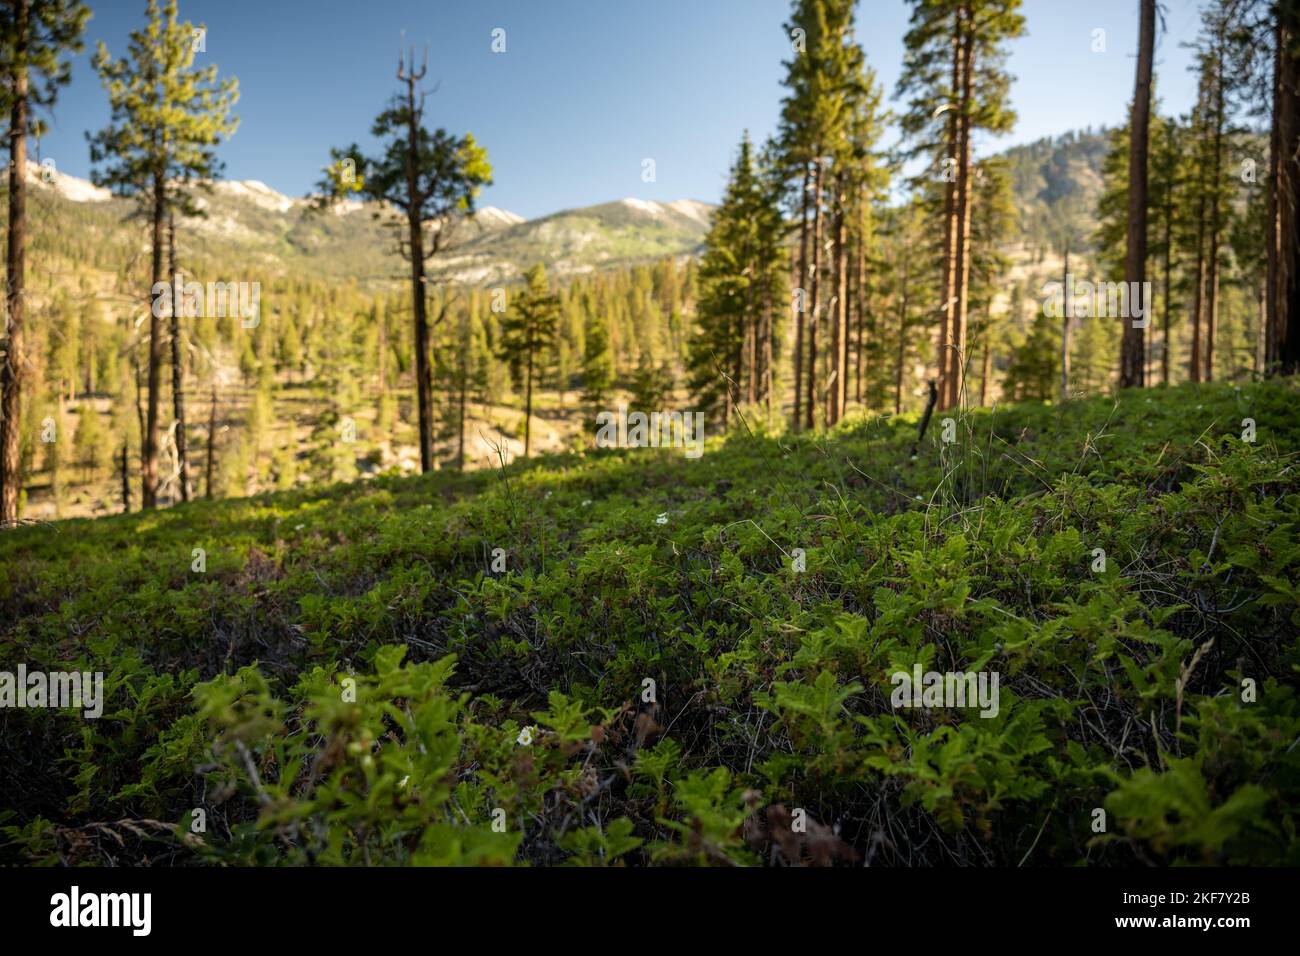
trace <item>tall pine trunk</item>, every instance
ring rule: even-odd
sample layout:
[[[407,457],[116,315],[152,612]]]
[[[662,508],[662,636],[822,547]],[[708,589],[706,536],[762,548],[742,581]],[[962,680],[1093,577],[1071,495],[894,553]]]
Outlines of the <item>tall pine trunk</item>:
[[[1267,260],[1265,289],[1264,356],[1265,374],[1272,374],[1279,362],[1279,345],[1281,330],[1280,270],[1281,266],[1281,222],[1283,203],[1279,201],[1284,187],[1284,180],[1281,162],[1281,125],[1284,90],[1282,83],[1284,29],[1280,13],[1272,31],[1274,44],[1271,89],[1269,179],[1266,194],[1266,256]]]
[[[1198,101],[1193,111],[1192,134],[1195,144],[1195,163],[1197,171],[1196,250],[1192,320],[1192,340],[1189,367],[1189,377],[1192,382],[1200,382],[1202,377],[1203,334],[1206,291],[1206,270],[1207,194],[1210,185],[1206,181],[1208,164],[1204,139],[1207,117],[1205,80],[1203,76],[1198,88]]]
[[[908,328],[908,314],[910,289],[907,250],[904,249],[901,258],[902,275],[901,280],[901,305],[899,317],[898,342],[895,373],[894,413],[898,415],[901,411],[902,388],[904,376],[904,366],[906,355],[906,339]]]
[[[764,285],[764,298],[762,328],[762,376],[761,401],[766,405],[767,421],[770,429],[772,425],[773,405],[773,322],[774,308],[772,282],[770,274]]]
[[[834,302],[832,356],[832,379],[828,393],[828,424],[837,423],[842,417],[847,399],[848,368],[847,281],[847,241],[843,191],[841,183],[842,176],[836,175],[834,233],[834,277],[833,298]]]
[[[1124,319],[1121,349],[1120,387],[1142,387],[1145,383],[1145,329],[1136,326],[1131,317],[1135,310],[1133,299],[1142,299],[1146,265],[1148,201],[1148,166],[1150,106],[1155,26],[1155,0],[1140,0],[1139,46],[1131,120],[1128,171],[1128,199],[1125,274],[1126,287],[1130,297],[1127,310],[1131,318]],[[1148,311],[1150,303],[1143,302]]]
[[[1277,117],[1281,156],[1289,158],[1281,163],[1279,201],[1282,208],[1279,233],[1277,354],[1279,369],[1283,375],[1300,373],[1300,217],[1296,205],[1300,200],[1300,165],[1289,159],[1300,153],[1300,61],[1291,49],[1300,35],[1300,8],[1295,3],[1279,6],[1280,23],[1279,28],[1280,60]]]
[[[1194,294],[1192,316],[1192,338],[1189,368],[1189,377],[1192,382],[1201,382],[1202,326],[1202,318],[1204,313],[1206,280],[1205,275],[1205,186],[1204,179],[1202,175],[1199,182],[1200,188],[1197,209],[1196,256],[1194,278]]]
[[[430,356],[430,340],[425,282],[425,262],[418,196],[418,114],[415,99],[415,85],[417,77],[414,71],[404,73],[399,69],[399,76],[407,85],[408,140],[407,145],[407,221],[412,283],[417,391],[418,424],[421,470],[426,473],[434,469],[433,414],[433,389]]]
[[[1172,348],[1170,333],[1171,317],[1172,271],[1172,250],[1173,198],[1172,177],[1166,177],[1164,220],[1164,239],[1162,333],[1162,384],[1167,387],[1170,383],[1170,363]]]
[[[842,419],[847,409],[849,394],[849,318],[851,301],[849,279],[849,241],[844,203],[845,198],[841,189],[841,207],[838,228],[837,254],[839,347],[838,364],[839,376],[837,388],[837,421]]]
[[[795,311],[794,382],[794,406],[793,415],[794,431],[802,428],[802,402],[804,339],[806,320],[808,281],[809,227],[809,197],[811,174],[809,167],[805,162],[801,203],[799,268],[797,288],[797,299],[798,307]]]
[[[527,351],[526,392],[525,440],[524,458],[530,457],[531,431],[531,417],[533,382],[533,358],[534,344],[529,340]]]
[[[1070,356],[1070,329],[1072,306],[1070,299],[1069,267],[1070,249],[1070,238],[1067,234],[1064,250],[1063,281],[1062,324],[1060,400],[1065,403],[1069,398]]]
[[[748,372],[746,379],[746,395],[748,404],[754,405],[758,402],[760,368],[759,343],[761,332],[759,327],[760,319],[754,301],[751,282],[747,297],[747,304],[745,317]]]
[[[955,111],[949,110],[945,125],[946,167],[944,199],[943,266],[941,288],[941,313],[938,343],[937,380],[941,393],[946,390],[950,364],[951,332],[955,324],[955,310],[958,228],[958,186],[956,174],[957,154],[960,147],[958,118]],[[956,96],[964,77],[962,65],[964,52],[959,15],[955,15],[952,42],[953,56],[950,87],[951,95]]]
[[[741,391],[744,386],[744,365],[748,350],[748,331],[750,324],[752,293],[752,282],[747,289],[742,313],[737,320],[738,325],[731,339],[731,351],[729,357],[729,376],[736,389],[734,410],[741,408],[747,399],[747,394]]]
[[[179,310],[180,291],[177,287],[178,275],[175,246],[174,213],[168,213],[168,244],[170,272],[172,279],[171,341],[172,383],[173,411],[175,420],[175,438],[179,469],[182,501],[191,501],[191,491],[184,406],[183,356]]]
[[[146,509],[156,507],[158,482],[158,451],[157,436],[161,383],[161,369],[163,364],[161,305],[156,296],[151,303],[146,418],[142,439],[142,508]],[[160,170],[154,173],[153,190],[152,242],[152,278],[151,289],[157,289],[164,280],[164,226],[167,206],[164,173]]]
[[[1211,202],[1208,273],[1207,278],[1205,381],[1210,382],[1214,380],[1214,346],[1219,300],[1219,252],[1222,214],[1220,196],[1220,181],[1222,174],[1222,146],[1224,121],[1223,22],[1219,19],[1216,34],[1217,45],[1213,121],[1213,156],[1210,180],[1214,184]]]
[[[814,413],[816,402],[817,362],[817,331],[819,307],[819,281],[821,269],[822,229],[823,162],[819,154],[815,159],[814,188],[813,198],[814,208],[812,246],[811,281],[808,328],[808,370],[805,415],[805,426],[811,430],[814,426]]]
[[[128,467],[128,449],[125,441],[122,446],[120,460],[120,479],[122,499],[123,513],[130,513],[130,485]]]
[[[855,401],[861,406],[864,401],[864,369],[866,345],[867,304],[865,289],[865,240],[863,234],[864,224],[859,220],[854,260],[855,266],[855,284],[854,309],[856,318],[855,357]]]
[[[9,78],[12,100],[9,134],[9,197],[6,275],[6,299],[8,326],[5,356],[0,368],[0,526],[17,521],[20,477],[20,449],[21,389],[23,384],[25,355],[24,328],[24,302],[26,223],[26,139],[28,132],[28,75],[25,66],[29,36],[28,0],[16,0],[13,10],[16,44],[13,54],[15,66]]]
[[[974,70],[974,14],[968,5],[961,7],[963,44],[961,93],[958,120],[958,169],[957,222],[954,305],[950,334],[952,342],[950,353],[947,393],[942,404],[946,408],[957,408],[961,401],[967,333],[970,275],[972,188],[972,145],[971,141]]]

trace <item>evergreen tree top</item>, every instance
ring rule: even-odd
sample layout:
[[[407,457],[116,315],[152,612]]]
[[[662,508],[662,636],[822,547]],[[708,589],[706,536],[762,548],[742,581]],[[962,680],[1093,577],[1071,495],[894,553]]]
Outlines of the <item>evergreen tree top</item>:
[[[67,84],[70,77],[70,64],[62,55],[79,53],[83,48],[81,36],[92,11],[79,0],[29,0],[26,37],[20,36],[17,5],[9,1],[0,6],[0,107],[7,119],[12,108],[13,78],[24,70],[28,73],[28,101],[38,107],[48,108],[54,104],[59,88]],[[32,128],[33,134],[40,135],[42,128],[38,122]]]
[[[93,163],[106,165],[92,172],[93,181],[123,195],[137,195],[162,184],[216,179],[222,167],[214,149],[237,130],[238,120],[231,111],[239,96],[237,78],[218,79],[217,65],[195,66],[205,28],[179,19],[175,0],[148,0],[145,26],[131,32],[127,56],[114,59],[102,41],[92,61],[110,98],[111,123],[97,134],[87,134]]]

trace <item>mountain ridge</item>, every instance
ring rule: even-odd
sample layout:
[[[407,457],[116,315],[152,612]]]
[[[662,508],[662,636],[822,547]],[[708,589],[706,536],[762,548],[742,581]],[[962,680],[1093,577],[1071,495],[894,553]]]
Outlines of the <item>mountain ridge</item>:
[[[531,220],[495,205],[481,207],[457,229],[462,233],[447,254],[430,261],[431,274],[441,279],[469,283],[515,281],[524,270],[539,260],[560,277],[698,251],[708,227],[713,205],[698,200],[680,199],[665,203],[631,197],[558,211]],[[196,193],[195,203],[204,215],[186,220],[177,233],[181,249],[200,247],[221,257],[274,263],[278,260],[314,272],[367,281],[396,281],[402,273],[380,207],[370,202],[347,202],[327,211],[317,210],[311,198],[289,197],[258,180],[215,180]],[[117,212],[124,223],[132,201],[84,179],[34,164],[28,167],[28,179],[57,214],[59,204]]]
[[[430,275],[438,280],[481,285],[516,282],[525,270],[539,261],[558,279],[670,257],[699,254],[716,205],[693,198],[663,201],[624,197],[527,218],[496,206],[484,206],[461,225],[454,245],[430,262]],[[378,286],[404,282],[405,265],[396,255],[394,237],[373,203],[350,201],[326,211],[317,210],[309,197],[290,197],[259,180],[216,180],[195,197],[204,215],[178,224],[178,247],[191,264],[227,268],[230,263],[254,273],[290,274],[297,272]],[[1013,192],[1020,215],[1019,242],[1043,248],[1063,214],[1076,218],[1084,235],[1092,231],[1092,212],[1101,189],[1100,164],[1107,146],[1106,131],[1082,130],[1008,148],[999,154],[1010,159]],[[56,171],[52,165],[31,164],[27,175],[57,224],[90,220],[107,241],[125,240],[133,250],[143,241],[127,232],[131,201],[79,177]]]

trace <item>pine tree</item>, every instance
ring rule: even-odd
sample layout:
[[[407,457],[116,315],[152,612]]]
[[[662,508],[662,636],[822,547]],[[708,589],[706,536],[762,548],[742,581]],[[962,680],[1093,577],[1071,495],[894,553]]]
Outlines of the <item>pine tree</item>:
[[[1192,365],[1194,381],[1214,379],[1215,336],[1220,300],[1221,270],[1228,206],[1231,199],[1224,171],[1225,140],[1231,135],[1232,107],[1228,59],[1230,24],[1238,15],[1238,0],[1212,0],[1202,12],[1202,29],[1198,44],[1198,66],[1201,80],[1197,108],[1199,139],[1197,157],[1204,171],[1201,181],[1204,194],[1204,230],[1203,279],[1197,287],[1204,290],[1198,296]],[[1204,353],[1199,349],[1202,327],[1204,336]]]
[[[757,401],[760,395],[771,393],[765,363],[771,355],[772,321],[786,260],[780,241],[783,231],[778,191],[759,168],[747,133],[742,139],[725,194],[706,236],[700,264],[700,289],[697,310],[697,330],[688,347],[689,388],[703,408],[720,411],[728,424],[739,400]]]
[[[812,428],[817,401],[818,355],[817,335],[821,315],[827,200],[834,174],[828,168],[832,152],[841,147],[845,130],[846,104],[854,58],[850,35],[854,3],[849,0],[795,0],[791,19],[786,25],[794,54],[787,67],[784,83],[789,91],[782,105],[782,119],[779,137],[782,168],[799,184],[800,242],[798,285],[794,301],[796,328],[795,363],[795,426]],[[806,369],[806,389],[801,392]]]
[[[789,301],[788,278],[791,261],[785,240],[790,232],[782,211],[782,199],[787,187],[781,164],[780,147],[773,138],[764,144],[757,161],[758,187],[754,199],[754,215],[758,223],[754,266],[756,275],[755,301],[758,314],[752,324],[751,383],[754,401],[764,407],[769,429],[773,426],[780,402],[777,392],[777,366],[785,337],[782,304]],[[688,262],[688,289],[697,291],[698,272],[695,260]]]
[[[1125,283],[1131,297],[1139,300],[1145,293],[1148,237],[1150,108],[1156,24],[1156,0],[1140,0],[1139,42],[1134,93],[1130,112],[1126,233]],[[1136,325],[1132,318],[1137,303],[1129,302],[1129,318],[1124,320],[1121,353],[1120,387],[1141,387],[1145,385],[1145,329]],[[1148,316],[1151,302],[1142,302]]]
[[[0,364],[0,526],[17,520],[21,479],[20,426],[25,369],[25,254],[27,246],[26,191],[27,137],[41,132],[41,122],[32,118],[36,110],[53,108],[58,88],[67,83],[70,75],[67,56],[82,50],[81,35],[91,11],[79,0],[12,0],[0,8],[0,107],[10,117],[7,138],[9,161],[6,272],[6,321],[3,360]]]
[[[102,470],[106,461],[106,449],[104,443],[104,434],[94,405],[89,401],[82,401],[77,410],[77,423],[74,444],[76,459],[89,474],[91,481]]]
[[[1160,116],[1153,89],[1153,100],[1157,105],[1150,117],[1148,230],[1146,274],[1156,277],[1152,287],[1160,289],[1158,311],[1155,302],[1147,303],[1150,315],[1160,312],[1160,379],[1168,385],[1172,352],[1172,317],[1175,292],[1183,292],[1183,284],[1175,281],[1176,270],[1180,269],[1184,247],[1195,245],[1195,214],[1199,204],[1190,192],[1188,179],[1197,173],[1184,154],[1186,133],[1175,118]],[[1126,264],[1130,139],[1127,125],[1111,130],[1109,147],[1102,166],[1103,187],[1097,208],[1098,229],[1095,236],[1099,261],[1106,275],[1120,274]],[[1153,362],[1155,335],[1144,336],[1143,379],[1154,379]]]
[[[1015,211],[1006,161],[999,159],[987,159],[976,164],[972,215],[971,272],[971,311],[976,317],[971,349],[978,348],[981,356],[979,406],[987,405],[994,356],[995,326],[993,320],[993,305],[1012,262],[1003,249],[1011,234],[1015,221]]]
[[[460,223],[473,215],[473,203],[482,186],[490,185],[492,173],[487,154],[471,134],[456,136],[441,128],[431,132],[424,125],[425,94],[416,88],[427,72],[427,59],[417,70],[412,50],[408,60],[399,56],[397,79],[405,88],[375,120],[370,133],[385,143],[382,155],[367,160],[356,145],[331,151],[331,162],[318,186],[322,206],[356,193],[398,210],[398,249],[411,268],[411,279],[419,440],[422,470],[427,472],[435,468],[432,366],[430,360],[431,331],[427,308],[427,261],[453,247]]]
[[[1006,104],[1010,78],[1004,70],[1005,42],[1022,34],[1024,26],[1019,0],[913,0],[912,24],[905,38],[906,53],[897,95],[908,99],[908,109],[902,119],[903,132],[913,145],[911,153],[935,155],[944,185],[944,214],[941,298],[942,319],[939,340],[940,408],[956,407],[963,393],[961,375],[966,348],[966,331],[969,302],[973,135],[980,130],[1001,134],[1010,130],[1016,117]]]
[[[1211,252],[1212,219],[1221,193],[1214,178],[1215,92],[1218,57],[1214,51],[1201,46],[1194,66],[1198,73],[1197,99],[1188,121],[1188,147],[1184,160],[1186,167],[1184,175],[1191,193],[1182,213],[1179,232],[1183,243],[1189,248],[1189,269],[1187,280],[1191,288],[1191,337],[1188,361],[1188,376],[1192,382],[1201,382],[1205,376],[1204,362],[1209,298],[1208,283],[1212,260],[1217,260],[1217,255]]]
[[[501,358],[519,371],[525,387],[524,456],[528,458],[530,451],[532,406],[534,381],[545,371],[548,350],[554,345],[561,308],[559,297],[550,291],[544,266],[538,263],[525,274],[525,289],[514,296],[513,304],[502,324]]]
[[[1271,82],[1270,151],[1268,230],[1268,275],[1266,301],[1268,311],[1266,361],[1269,374],[1300,374],[1300,209],[1295,208],[1300,192],[1300,166],[1293,160],[1300,152],[1300,0],[1275,0],[1270,11],[1273,57]]]
[[[1153,118],[1150,189],[1151,193],[1149,253],[1156,267],[1160,283],[1161,344],[1160,359],[1162,385],[1169,386],[1172,349],[1173,276],[1179,265],[1179,250],[1175,240],[1179,198],[1185,187],[1181,175],[1180,155],[1183,147],[1183,131],[1175,119],[1159,117],[1158,112]],[[1153,350],[1148,339],[1148,356]]]
[[[1021,345],[1013,350],[1004,383],[1004,391],[1015,401],[1052,399],[1059,393],[1060,337],[1058,329],[1058,318],[1044,309],[1036,313],[1029,335]]]
[[[181,322],[181,309],[177,308],[179,297],[173,288],[173,296],[165,311],[170,318],[170,343],[172,378],[171,387],[173,402],[175,451],[177,455],[178,477],[182,501],[190,501],[192,492],[189,468],[187,431],[184,407],[183,340]],[[168,209],[167,233],[168,253],[168,273],[174,283],[180,276],[177,258],[175,239],[175,213],[178,206],[184,212],[200,215],[200,210],[190,201],[187,194],[183,194]]]
[[[1104,276],[1118,276],[1124,274],[1127,255],[1127,241],[1130,179],[1129,168],[1131,149],[1128,124],[1112,128],[1108,135],[1108,148],[1102,162],[1102,190],[1099,196],[1096,213],[1097,229],[1093,237],[1097,251],[1097,262]],[[1127,332],[1121,329],[1121,354],[1123,340]]]
[[[585,409],[594,415],[605,407],[613,387],[613,358],[610,347],[607,321],[601,311],[588,307],[585,327],[583,360],[581,373],[582,383],[581,399]]]
[[[665,400],[674,386],[670,370],[664,365],[657,363],[648,352],[643,352],[631,383],[631,399],[633,409],[649,414],[662,408]]]
[[[564,415],[567,393],[573,385],[578,372],[582,350],[582,323],[577,311],[572,290],[567,290],[561,294],[562,304],[555,351],[554,384],[559,396],[559,412]],[[662,322],[658,322],[657,326],[662,329]]]
[[[147,212],[151,220],[151,308],[148,368],[148,402],[142,454],[142,507],[149,508],[157,505],[158,475],[158,419],[162,369],[165,230],[168,209],[178,200],[173,189],[189,180],[212,180],[221,168],[214,151],[219,142],[233,133],[238,123],[231,110],[238,97],[238,83],[233,77],[217,82],[217,66],[195,67],[196,40],[203,28],[178,20],[176,0],[148,0],[145,27],[131,32],[127,58],[113,59],[101,41],[93,62],[107,91],[110,105],[110,125],[90,139],[92,163],[108,165],[91,173],[95,183],[136,198],[142,213]]]
[[[852,152],[849,161],[853,183],[849,217],[850,266],[849,287],[849,317],[854,339],[851,360],[854,382],[852,389],[855,401],[869,408],[884,406],[889,388],[885,379],[888,351],[883,340],[885,282],[880,277],[887,268],[879,226],[888,204],[888,192],[893,169],[880,153],[879,146],[884,116],[881,109],[881,92],[873,71],[864,66],[849,130]],[[844,405],[847,405],[848,383],[846,376]]]
[[[884,200],[889,184],[889,171],[878,150],[882,132],[882,95],[874,70],[867,66],[860,47],[853,43],[846,48],[850,65],[846,105],[845,134],[833,154],[836,187],[832,199],[835,225],[834,248],[834,311],[832,360],[830,369],[833,385],[828,395],[827,422],[833,425],[843,417],[849,401],[851,368],[856,368],[860,398],[864,324],[868,313],[863,279],[865,251],[874,244],[874,214]],[[857,313],[857,343],[850,349],[850,317]]]
[[[435,357],[435,373],[441,389],[445,393],[443,428],[438,437],[455,442],[455,467],[463,471],[465,455],[465,437],[468,406],[473,396],[483,393],[487,388],[486,344],[483,340],[482,329],[476,310],[478,300],[475,295],[467,305],[456,310],[441,349]]]
[[[893,338],[888,344],[890,367],[888,386],[895,415],[904,409],[908,363],[915,357],[924,360],[929,358],[927,340],[915,334],[915,329],[924,324],[925,304],[934,293],[932,272],[917,267],[918,256],[926,246],[926,209],[915,194],[902,206],[885,212],[881,232],[885,239],[883,258],[888,265],[887,280],[883,291],[888,295]]]

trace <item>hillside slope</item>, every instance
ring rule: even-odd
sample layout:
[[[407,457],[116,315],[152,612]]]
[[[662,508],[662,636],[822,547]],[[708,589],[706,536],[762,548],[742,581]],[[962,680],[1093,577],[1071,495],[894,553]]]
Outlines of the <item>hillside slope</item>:
[[[973,864],[1300,863],[1300,707],[1296,696],[1300,649],[1300,415],[1293,383],[1126,393],[1118,400],[980,411],[955,423],[947,444],[941,419],[913,455],[914,420],[858,421],[830,436],[715,439],[699,461],[671,449],[609,451],[511,466],[505,471],[395,479],[22,528],[0,535],[0,669],[106,671],[102,719],[32,709],[0,711],[0,857],[54,862],[245,863],[767,863]],[[999,675],[995,714],[968,707],[896,707],[894,676],[914,669]]]
[[[183,260],[213,268],[236,268],[254,278],[273,275],[305,275],[389,286],[403,281],[406,272],[385,217],[376,218],[374,204],[348,203],[323,213],[306,200],[286,196],[257,181],[222,180],[195,194],[204,215],[178,223],[178,244]],[[458,225],[454,249],[430,262],[435,275],[470,284],[517,281],[525,269],[540,261],[559,277],[699,251],[713,206],[690,199],[663,204],[634,198],[557,212],[533,221],[491,206],[479,208],[474,217]],[[118,267],[147,240],[139,220],[130,219],[135,204],[70,175],[56,174],[44,181],[38,168],[28,167],[32,185],[33,225],[39,239],[43,230],[92,229],[99,233],[95,245],[119,248]]]
[[[396,253],[393,239],[370,205],[348,203],[327,214],[313,211],[308,201],[284,195],[258,181],[223,180],[198,198],[206,217],[181,222],[177,237],[183,260],[216,268],[235,264],[254,278],[269,275],[309,275],[373,285],[401,283],[406,271]],[[436,275],[474,285],[516,281],[525,269],[539,261],[559,277],[698,252],[715,208],[709,203],[685,199],[664,203],[629,198],[558,212],[532,220],[489,205],[461,227],[454,250],[430,263]],[[1021,232],[1012,244],[1025,247],[1045,244],[1066,204],[1082,235],[1089,235],[1100,186],[1100,166],[1106,147],[1105,134],[1085,130],[1006,149]],[[31,166],[34,231],[77,231],[95,236],[94,248],[117,250],[107,268],[120,269],[132,253],[145,248],[143,225],[128,219],[133,205],[86,181],[59,172],[42,182],[40,167]]]

